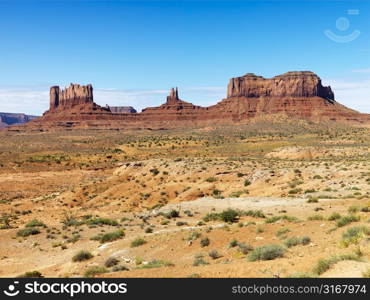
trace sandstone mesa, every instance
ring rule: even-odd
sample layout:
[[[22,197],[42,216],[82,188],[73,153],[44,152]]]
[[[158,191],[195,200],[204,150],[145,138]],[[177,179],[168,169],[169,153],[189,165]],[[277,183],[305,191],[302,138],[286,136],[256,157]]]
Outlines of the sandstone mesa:
[[[368,124],[370,120],[370,115],[357,112],[338,103],[330,86],[323,86],[320,78],[315,73],[307,71],[290,72],[270,78],[266,78],[249,73],[241,77],[232,78],[228,85],[226,98],[214,105],[207,107],[201,107],[180,99],[178,89],[172,89],[164,104],[157,107],[149,107],[144,109],[139,114],[132,106],[124,107],[103,107],[96,104],[93,98],[93,88],[91,84],[84,86],[73,84],[63,90],[56,86],[50,88],[50,109],[44,113],[42,117],[17,128],[25,127],[33,130],[64,127],[83,128],[93,127],[118,129],[122,128],[168,128],[190,126],[203,126],[212,124],[230,124],[247,123],[257,117],[283,115],[289,118],[304,119],[315,122],[323,122],[332,121],[351,124]]]

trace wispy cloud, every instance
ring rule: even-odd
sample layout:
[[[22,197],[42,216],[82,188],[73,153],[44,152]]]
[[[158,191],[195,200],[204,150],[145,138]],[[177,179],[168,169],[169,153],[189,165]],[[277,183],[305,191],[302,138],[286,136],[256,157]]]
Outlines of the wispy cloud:
[[[5,112],[25,113],[33,115],[40,115],[48,108],[49,96],[49,90],[41,87],[9,87],[1,88],[0,86],[0,111]]]
[[[370,113],[370,79],[356,81],[352,80],[336,79],[331,80],[325,80],[324,83],[326,85],[330,85],[334,91],[336,100],[342,104],[347,106],[358,111],[366,113]]]

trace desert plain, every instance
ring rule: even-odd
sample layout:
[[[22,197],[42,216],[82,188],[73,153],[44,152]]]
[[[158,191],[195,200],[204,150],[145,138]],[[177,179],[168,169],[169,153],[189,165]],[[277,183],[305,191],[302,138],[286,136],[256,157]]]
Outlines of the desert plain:
[[[370,277],[370,129],[365,127],[323,123],[318,124],[301,120],[280,120],[276,118],[257,120],[247,125],[233,125],[155,130],[99,130],[87,129],[13,132],[2,130],[0,137],[0,277],[196,277]]]

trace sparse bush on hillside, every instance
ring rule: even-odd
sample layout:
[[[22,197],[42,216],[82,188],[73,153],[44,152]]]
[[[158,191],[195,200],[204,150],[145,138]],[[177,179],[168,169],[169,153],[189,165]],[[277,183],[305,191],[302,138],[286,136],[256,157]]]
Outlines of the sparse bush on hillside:
[[[289,222],[299,222],[299,219],[297,217],[285,215],[281,215],[283,216],[274,216],[269,218],[265,220],[265,223],[274,223],[280,220],[285,220]]]
[[[35,228],[27,228],[23,229],[17,231],[17,236],[22,237],[26,237],[31,235],[35,235],[40,233],[40,230],[39,230]]]
[[[329,221],[332,221],[340,219],[342,217],[339,213],[335,212],[333,212],[328,218]]]
[[[200,243],[201,247],[205,247],[210,245],[210,239],[207,237],[206,237],[202,239],[201,238]]]
[[[276,233],[276,236],[279,237],[280,237],[289,232],[290,232],[290,229],[288,228],[283,228],[279,229]]]
[[[210,177],[205,180],[205,181],[210,183],[218,181],[216,180],[218,179],[214,177]]]
[[[307,203],[318,203],[319,201],[317,197],[309,197],[309,200],[308,198]]]
[[[247,179],[244,181],[244,186],[248,186],[251,185],[251,181]]]
[[[279,257],[282,257],[286,251],[285,248],[280,245],[264,245],[266,246],[261,246],[254,249],[249,256],[249,261],[266,260],[272,260]]]
[[[322,215],[316,214],[314,215],[312,215],[307,218],[308,220],[313,221],[320,221],[324,220],[324,217]]]
[[[88,251],[83,250],[79,251],[76,255],[72,257],[72,261],[75,262],[79,262],[91,259],[94,256]]]
[[[62,220],[61,221],[62,224],[67,227],[72,226],[77,226],[82,224],[84,222],[78,221],[78,220],[73,214],[69,212],[65,212]]]
[[[260,210],[250,210],[246,211],[238,211],[239,215],[244,216],[248,216],[256,218],[264,218],[266,217],[264,213]]]
[[[251,245],[243,243],[238,243],[238,248],[239,252],[240,252],[245,255],[247,255],[249,252],[253,250],[253,247]]]
[[[213,259],[217,259],[221,257],[221,256],[218,252],[218,251],[214,249],[215,250],[211,250],[209,253],[209,256]]]
[[[238,246],[238,241],[236,239],[232,239],[234,240],[230,241],[229,246],[230,248],[234,248],[234,247]]]
[[[23,274],[16,277],[18,278],[43,278],[44,276],[38,271],[32,271],[28,272],[26,272]]]
[[[205,261],[202,255],[196,255],[193,262],[193,266],[208,265],[209,263]]]
[[[130,269],[125,266],[119,265],[116,266],[115,265],[112,269],[113,272],[126,271],[127,271]]]
[[[352,244],[356,244],[363,238],[370,235],[370,228],[365,226],[356,226],[354,227],[348,228],[342,235],[342,241],[343,245],[347,247],[348,245]]]
[[[46,227],[46,226],[43,222],[36,219],[34,219],[32,220],[26,224],[27,229],[28,228],[39,227]]]
[[[225,222],[230,223],[236,222],[238,218],[239,215],[238,212],[232,209],[227,209],[229,210],[222,211],[220,214],[220,219]]]
[[[85,221],[86,224],[91,225],[102,225],[117,226],[118,224],[119,223],[115,220],[107,218],[102,218],[98,217],[100,218],[90,218]]]
[[[335,264],[340,261],[347,260],[361,261],[361,260],[357,255],[351,254],[344,254],[346,255],[333,256],[329,258],[325,259],[320,259],[317,263],[313,270],[313,273],[320,275],[327,271],[328,270]]]
[[[348,208],[348,212],[351,213],[355,213],[360,211],[360,207],[358,206],[351,206]]]
[[[84,273],[85,277],[86,277],[88,278],[93,277],[98,274],[106,273],[109,271],[104,267],[98,266],[95,266],[91,267]]]
[[[305,245],[309,244],[311,240],[308,236],[303,236],[305,237],[292,237],[286,240],[284,243],[288,248],[301,244],[301,245]]]
[[[175,265],[169,261],[161,260],[154,259],[147,264],[139,266],[138,269],[149,269],[154,268],[167,267],[171,267]]]
[[[349,216],[344,216],[339,219],[338,219],[336,223],[337,227],[342,227],[349,224],[353,222],[355,222],[359,221],[360,217],[359,216],[351,215]]]
[[[132,248],[134,247],[138,247],[147,243],[147,241],[142,238],[137,238],[131,242],[131,246]]]
[[[115,266],[119,263],[119,260],[117,258],[111,257],[106,260],[104,266],[105,264],[105,267],[109,268]]]
[[[188,241],[192,241],[198,239],[201,235],[200,233],[196,231],[192,231],[189,235],[187,239]]]
[[[168,219],[176,218],[180,217],[180,214],[178,210],[174,210],[174,209],[168,212],[163,214],[163,216],[167,218]]]
[[[100,234],[91,238],[93,240],[97,240],[101,242],[102,243],[110,242],[121,238],[125,236],[125,234],[123,230],[119,230],[103,234]]]

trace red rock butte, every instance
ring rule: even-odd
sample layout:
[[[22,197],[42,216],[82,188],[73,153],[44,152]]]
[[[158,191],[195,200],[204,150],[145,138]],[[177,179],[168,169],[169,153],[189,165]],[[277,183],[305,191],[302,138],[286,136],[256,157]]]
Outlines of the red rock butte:
[[[258,117],[278,115],[283,115],[289,118],[304,119],[315,122],[326,122],[331,121],[352,124],[370,124],[370,114],[363,114],[342,105],[335,100],[334,94],[330,86],[323,86],[321,80],[315,73],[307,71],[290,72],[270,78],[265,78],[249,73],[241,77],[232,78],[228,84],[227,97],[216,104],[208,107],[201,107],[180,99],[178,89],[172,89],[164,104],[157,107],[144,108],[139,114],[133,107],[102,107],[96,104],[93,99],[93,87],[90,85],[82,86],[74,83],[62,91],[57,85],[50,88],[50,108],[39,118],[16,128],[43,129],[63,127],[88,128],[110,128],[114,129],[127,128],[164,128],[198,126],[208,126],[214,124],[230,124],[247,123]]]

